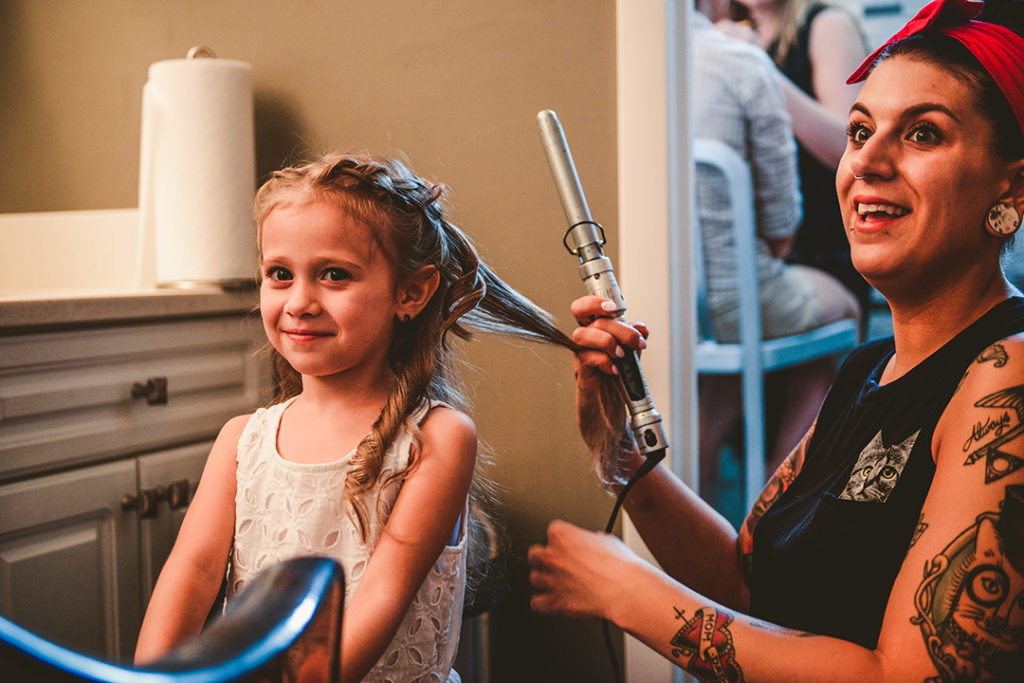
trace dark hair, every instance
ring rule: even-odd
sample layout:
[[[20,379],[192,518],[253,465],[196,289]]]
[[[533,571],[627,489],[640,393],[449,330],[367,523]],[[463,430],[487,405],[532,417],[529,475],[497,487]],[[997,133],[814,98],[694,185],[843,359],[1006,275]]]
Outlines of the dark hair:
[[[907,37],[887,47],[873,64],[872,69],[889,57],[900,55],[929,62],[945,68],[972,86],[976,96],[979,111],[992,125],[995,151],[1006,160],[1024,159],[1024,130],[999,87],[970,51],[957,40],[934,31],[926,30]],[[1024,24],[1024,3],[1019,0],[988,0],[977,20],[1001,25],[1021,35]]]

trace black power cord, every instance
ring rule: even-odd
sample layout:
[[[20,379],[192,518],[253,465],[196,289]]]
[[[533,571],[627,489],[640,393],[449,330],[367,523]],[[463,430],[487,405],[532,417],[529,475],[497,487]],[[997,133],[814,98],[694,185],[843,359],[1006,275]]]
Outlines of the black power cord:
[[[647,454],[646,459],[620,491],[617,497],[608,522],[605,529],[605,533],[611,534],[622,506],[630,490],[639,480],[653,469],[665,457],[665,449],[658,449]],[[621,683],[622,679],[610,632],[610,624],[608,620],[602,620],[602,628],[606,647],[612,667],[613,677],[616,683]]]

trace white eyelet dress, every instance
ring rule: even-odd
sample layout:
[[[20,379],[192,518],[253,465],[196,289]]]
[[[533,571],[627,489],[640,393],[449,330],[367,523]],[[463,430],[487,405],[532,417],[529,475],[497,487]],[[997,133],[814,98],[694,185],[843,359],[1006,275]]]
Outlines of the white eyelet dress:
[[[355,451],[339,460],[321,464],[304,464],[284,460],[276,450],[277,436],[283,412],[291,401],[255,411],[241,435],[237,449],[237,484],[234,544],[228,570],[227,597],[229,601],[259,570],[286,559],[304,555],[326,555],[336,558],[344,568],[346,605],[359,583],[371,554],[380,537],[399,491],[399,486],[389,486],[377,501],[377,489],[364,495],[368,524],[368,540],[365,544],[343,506],[343,487]],[[452,667],[458,645],[465,587],[466,535],[460,530],[457,544],[445,547],[416,594],[391,643],[364,681],[395,683],[457,683],[461,680]],[[384,458],[380,480],[407,466],[412,438],[409,425],[421,422],[428,412],[425,407],[416,411],[408,420]]]

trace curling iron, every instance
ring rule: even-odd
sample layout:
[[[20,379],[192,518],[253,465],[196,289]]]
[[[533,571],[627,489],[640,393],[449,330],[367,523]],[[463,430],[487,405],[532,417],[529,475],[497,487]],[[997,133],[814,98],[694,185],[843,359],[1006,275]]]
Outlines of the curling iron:
[[[537,115],[541,139],[569,227],[563,239],[564,246],[580,260],[579,273],[588,293],[610,299],[617,308],[610,314],[624,323],[626,306],[615,277],[610,259],[605,256],[602,248],[605,242],[603,226],[593,221],[561,126],[554,111],[544,110]],[[623,347],[624,357],[615,361],[627,396],[631,430],[642,454],[655,460],[660,460],[668,446],[660,415],[654,408],[636,352],[631,348]]]
[[[537,114],[541,138],[569,227],[562,241],[567,250],[580,259],[579,273],[588,293],[606,298],[615,304],[614,317],[623,322],[626,306],[614,275],[611,261],[602,253],[605,240],[603,227],[592,219],[561,125],[553,111],[545,110]],[[619,492],[605,530],[611,534],[620,509],[633,485],[662,460],[668,447],[661,416],[654,408],[636,352],[629,347],[621,347],[625,356],[615,361],[626,393],[632,433],[645,461]],[[601,625],[614,679],[618,683],[621,679],[608,621],[604,620]]]

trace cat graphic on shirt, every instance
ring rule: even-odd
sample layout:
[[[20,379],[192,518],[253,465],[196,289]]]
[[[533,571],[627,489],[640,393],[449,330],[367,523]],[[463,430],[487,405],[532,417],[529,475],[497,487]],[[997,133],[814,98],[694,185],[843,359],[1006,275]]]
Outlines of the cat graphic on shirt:
[[[845,500],[864,502],[885,502],[898,482],[920,430],[915,432],[901,442],[885,446],[880,430],[860,454],[847,483],[839,498]]]

